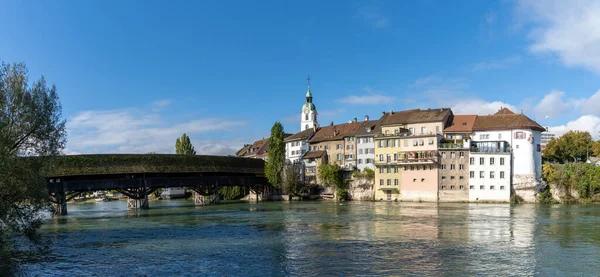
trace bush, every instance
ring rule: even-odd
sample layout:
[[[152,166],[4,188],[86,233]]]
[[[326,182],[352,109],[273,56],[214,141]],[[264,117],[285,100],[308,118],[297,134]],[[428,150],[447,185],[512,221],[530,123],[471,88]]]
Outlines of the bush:
[[[524,202],[524,199],[520,196],[516,194],[512,194],[510,198],[510,202],[514,204],[519,204]]]
[[[549,187],[545,187],[547,188],[543,191],[539,193],[538,192],[537,198],[539,202],[539,203],[546,204],[554,204],[558,203],[558,201],[554,199]]]

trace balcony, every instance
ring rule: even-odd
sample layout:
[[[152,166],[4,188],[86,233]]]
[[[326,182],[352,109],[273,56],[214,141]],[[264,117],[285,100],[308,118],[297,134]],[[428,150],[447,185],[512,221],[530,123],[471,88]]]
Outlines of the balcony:
[[[461,143],[441,143],[438,148],[441,149],[468,149]]]
[[[510,149],[503,148],[505,149],[499,148],[487,148],[471,147],[470,150],[470,152],[475,153],[490,153],[507,154],[511,152]]]

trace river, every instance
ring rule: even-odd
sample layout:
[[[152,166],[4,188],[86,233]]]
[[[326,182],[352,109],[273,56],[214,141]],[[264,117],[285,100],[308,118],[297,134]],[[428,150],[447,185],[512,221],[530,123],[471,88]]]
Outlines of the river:
[[[195,207],[191,201],[151,201],[151,210],[127,211],[125,201],[97,203],[70,204],[67,216],[50,218],[40,230],[49,245],[50,253],[23,265],[24,272],[34,276],[279,276],[289,275],[304,276],[395,275],[444,276],[449,275],[472,276],[599,276],[600,269],[600,205],[538,205],[345,202],[295,202],[237,203]]]

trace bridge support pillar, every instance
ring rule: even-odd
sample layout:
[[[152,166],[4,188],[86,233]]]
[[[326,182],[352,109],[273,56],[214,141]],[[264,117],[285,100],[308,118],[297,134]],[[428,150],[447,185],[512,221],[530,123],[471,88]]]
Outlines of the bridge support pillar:
[[[131,198],[131,197],[127,199],[127,205],[128,209],[132,210],[143,209],[149,209],[149,206],[148,199],[147,195],[145,195],[141,198]]]
[[[67,203],[66,194],[63,190],[63,192],[58,192],[54,193],[53,198],[54,201],[52,201],[53,210],[55,215],[67,215]]]
[[[214,195],[203,195],[197,192],[194,192],[194,202],[196,206],[202,206],[206,205],[215,204],[219,203],[219,196],[218,194]]]

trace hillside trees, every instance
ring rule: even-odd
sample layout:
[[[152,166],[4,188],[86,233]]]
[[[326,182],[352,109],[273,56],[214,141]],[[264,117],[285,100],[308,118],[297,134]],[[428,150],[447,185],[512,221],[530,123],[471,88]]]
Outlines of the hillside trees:
[[[543,157],[546,161],[560,163],[581,161],[585,162],[588,156],[592,156],[595,154],[600,155],[600,145],[592,140],[592,137],[589,132],[577,131],[570,131],[557,138],[553,139],[549,141],[542,153]],[[598,152],[594,153],[596,149]]]
[[[176,154],[191,155],[196,155],[196,152],[191,142],[189,137],[184,133],[181,138],[177,138],[175,146]]]

